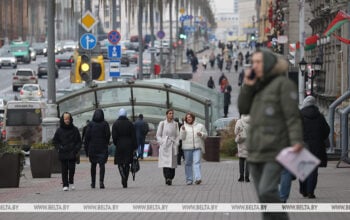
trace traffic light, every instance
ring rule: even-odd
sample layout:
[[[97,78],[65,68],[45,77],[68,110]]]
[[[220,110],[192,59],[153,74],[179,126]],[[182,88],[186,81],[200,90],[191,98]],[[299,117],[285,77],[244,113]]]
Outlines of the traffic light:
[[[83,80],[87,82],[88,81],[90,80],[90,74],[91,66],[90,57],[87,55],[83,54],[82,56],[81,54],[81,60],[79,72],[80,76]]]
[[[71,76],[70,74],[70,79],[71,83],[81,83],[84,81],[92,80],[103,81],[105,80],[105,70],[103,57],[104,56],[100,55],[96,57],[91,57],[85,54],[81,54],[83,55],[78,55],[76,58],[76,62],[73,64],[75,65],[72,69]],[[91,77],[90,74],[90,70],[91,72]]]

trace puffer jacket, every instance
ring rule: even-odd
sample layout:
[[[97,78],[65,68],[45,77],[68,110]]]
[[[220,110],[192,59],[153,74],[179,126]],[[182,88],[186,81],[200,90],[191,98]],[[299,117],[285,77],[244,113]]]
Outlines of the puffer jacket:
[[[180,138],[182,141],[182,150],[201,149],[203,154],[204,152],[205,154],[204,140],[205,140],[207,136],[207,132],[205,127],[201,124],[194,121],[192,125],[185,123],[184,124],[185,129],[184,131],[181,127],[180,132]],[[197,134],[199,131],[202,135],[203,136],[198,136]]]
[[[299,143],[303,143],[302,126],[301,116],[298,107],[298,97],[296,85],[285,76],[288,66],[287,61],[273,53],[269,51],[261,49],[263,54],[264,76],[256,82],[254,86],[243,85],[238,98],[238,107],[240,114],[249,114],[251,118],[250,123],[251,128],[248,133],[247,141],[248,155],[248,161],[253,162],[262,162],[275,161],[275,156],[284,148]]]
[[[242,115],[242,116],[236,123],[234,133],[235,131],[235,140],[237,144],[238,152],[238,157],[241,158],[247,158],[248,154],[246,143],[245,143],[247,138],[249,127],[249,123],[250,117],[247,115]]]

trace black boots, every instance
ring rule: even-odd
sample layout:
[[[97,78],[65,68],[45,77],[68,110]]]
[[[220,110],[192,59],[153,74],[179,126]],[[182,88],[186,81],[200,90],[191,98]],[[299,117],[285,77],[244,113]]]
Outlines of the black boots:
[[[127,183],[130,170],[130,168],[129,164],[120,164],[122,165],[118,165],[118,167],[122,180],[122,184],[123,188],[127,188]]]
[[[91,188],[95,188],[96,187],[95,182],[96,184],[96,165],[97,164],[93,163],[91,165]],[[105,167],[105,165],[103,164],[99,164],[100,170],[100,189],[104,189],[105,188],[104,183]]]
[[[240,176],[238,180],[240,182],[244,182],[244,177],[242,176]]]

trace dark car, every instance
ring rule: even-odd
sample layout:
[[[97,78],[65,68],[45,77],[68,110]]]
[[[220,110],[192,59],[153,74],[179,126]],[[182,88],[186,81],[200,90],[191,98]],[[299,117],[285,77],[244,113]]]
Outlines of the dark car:
[[[47,62],[43,62],[39,64],[38,67],[37,74],[38,78],[42,78],[42,76],[46,75],[47,77],[48,73],[48,64]],[[58,78],[58,68],[56,64],[55,67],[55,77]]]
[[[47,46],[45,43],[32,43],[32,47],[35,51],[37,56],[38,55],[45,55]]]
[[[128,56],[125,55],[124,57],[122,54],[121,61],[121,65],[126,65],[127,67],[131,64],[130,63]]]
[[[56,60],[55,62],[58,68],[65,67],[72,67],[72,66],[74,62],[73,56],[70,54],[64,54],[56,56]]]

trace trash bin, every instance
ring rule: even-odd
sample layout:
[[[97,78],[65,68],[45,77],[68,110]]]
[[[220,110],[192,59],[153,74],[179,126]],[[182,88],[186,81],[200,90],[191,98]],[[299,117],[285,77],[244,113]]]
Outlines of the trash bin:
[[[208,136],[205,141],[205,153],[203,156],[203,157],[206,161],[219,162],[220,160],[220,137],[218,136]]]

